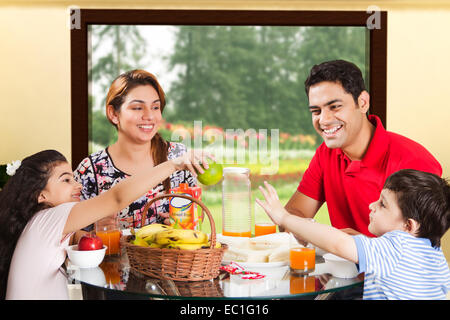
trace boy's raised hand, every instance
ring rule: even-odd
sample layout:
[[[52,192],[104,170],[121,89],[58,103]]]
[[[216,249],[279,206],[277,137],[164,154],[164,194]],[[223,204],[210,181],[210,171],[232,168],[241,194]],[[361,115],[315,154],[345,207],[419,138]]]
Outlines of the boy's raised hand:
[[[285,217],[289,214],[284,208],[279,199],[275,188],[265,181],[264,183],[265,187],[259,186],[259,188],[265,199],[265,201],[256,198],[256,202],[262,207],[272,220],[275,224],[280,225]]]

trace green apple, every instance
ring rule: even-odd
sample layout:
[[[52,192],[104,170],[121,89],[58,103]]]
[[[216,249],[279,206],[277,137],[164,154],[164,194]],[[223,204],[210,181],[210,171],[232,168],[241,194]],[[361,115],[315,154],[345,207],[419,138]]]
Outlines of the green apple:
[[[198,181],[204,185],[214,185],[221,181],[223,174],[223,169],[222,165],[212,161],[208,159],[208,163],[209,167],[206,171],[204,168],[204,173],[197,176]]]

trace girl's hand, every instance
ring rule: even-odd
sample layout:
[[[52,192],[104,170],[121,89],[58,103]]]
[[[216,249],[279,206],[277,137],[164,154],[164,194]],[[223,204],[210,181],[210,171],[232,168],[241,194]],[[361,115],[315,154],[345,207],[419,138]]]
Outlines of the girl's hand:
[[[208,169],[209,167],[208,163],[207,158],[208,157],[214,160],[213,156],[201,150],[197,151],[198,150],[189,150],[181,156],[172,160],[171,160],[177,170],[182,170],[186,169],[192,172],[192,174],[197,178],[197,173],[204,174],[204,169]]]
[[[272,186],[265,181],[264,184],[266,188],[259,186],[259,188],[265,199],[265,201],[260,200],[256,198],[256,202],[262,207],[272,220],[275,224],[280,225],[284,219],[289,214],[284,208],[279,199],[276,191],[273,186]]]

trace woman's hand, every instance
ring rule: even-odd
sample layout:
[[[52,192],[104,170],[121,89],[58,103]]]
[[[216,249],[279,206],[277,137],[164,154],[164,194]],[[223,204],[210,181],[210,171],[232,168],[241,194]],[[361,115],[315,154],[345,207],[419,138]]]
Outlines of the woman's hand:
[[[192,172],[192,173],[196,178],[198,173],[202,174],[205,170],[209,168],[207,159],[208,157],[214,160],[213,156],[201,150],[197,151],[198,150],[189,150],[181,156],[172,160],[171,160],[177,170],[184,170],[186,169]]]
[[[285,217],[289,215],[289,214],[284,208],[279,199],[276,191],[273,186],[272,186],[265,181],[264,184],[266,188],[260,186],[259,188],[265,199],[265,201],[260,200],[256,198],[256,202],[262,207],[276,225],[281,225]]]
[[[168,225],[172,224],[170,223],[169,214],[168,212],[157,212],[157,216],[158,215],[165,220],[163,220],[163,224]]]

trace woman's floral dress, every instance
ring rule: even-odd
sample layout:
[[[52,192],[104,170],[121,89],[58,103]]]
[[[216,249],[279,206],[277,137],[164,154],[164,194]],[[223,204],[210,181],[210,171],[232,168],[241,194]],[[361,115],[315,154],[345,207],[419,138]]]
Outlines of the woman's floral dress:
[[[83,159],[74,172],[75,180],[82,184],[81,200],[90,199],[109,189],[130,175],[116,168],[106,148],[106,149],[96,152]],[[160,193],[167,192],[170,190],[164,190],[162,182],[154,188],[124,209],[118,213],[120,227],[123,229],[132,227],[136,228],[140,228],[143,209],[146,203]],[[145,225],[153,223],[161,223],[165,219],[156,213],[169,212],[168,198],[156,201],[149,209],[146,218]],[[173,173],[170,177],[170,182],[171,188],[178,187],[180,183],[188,183],[189,186],[196,186],[197,181],[188,170],[181,170]],[[169,142],[168,158],[169,160],[180,156],[186,152],[186,147],[180,143]],[[93,224],[84,229],[88,231],[93,229]]]

